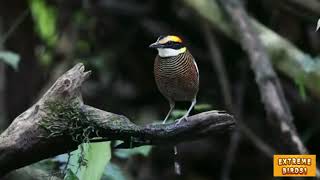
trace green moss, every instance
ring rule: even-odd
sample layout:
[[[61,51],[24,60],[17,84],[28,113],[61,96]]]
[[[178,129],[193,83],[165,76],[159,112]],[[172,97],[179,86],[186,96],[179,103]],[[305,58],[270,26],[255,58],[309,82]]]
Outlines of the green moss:
[[[71,136],[74,141],[81,142],[88,142],[90,136],[94,134],[98,134],[94,123],[93,123],[87,119],[85,113],[81,109],[81,105],[72,103],[68,103],[59,101],[52,101],[54,102],[49,102],[45,105],[48,110],[47,114],[40,123],[40,126],[49,131],[48,138],[52,137],[63,136]]]

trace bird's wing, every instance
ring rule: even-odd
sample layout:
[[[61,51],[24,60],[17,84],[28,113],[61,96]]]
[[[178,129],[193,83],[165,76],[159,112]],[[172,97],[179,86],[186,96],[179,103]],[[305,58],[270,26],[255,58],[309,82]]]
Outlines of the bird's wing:
[[[317,27],[316,30],[317,32],[320,27],[320,17],[317,23]]]
[[[198,81],[199,79],[199,72],[197,64],[194,58],[193,57],[193,62],[196,68],[196,69],[198,76]]]

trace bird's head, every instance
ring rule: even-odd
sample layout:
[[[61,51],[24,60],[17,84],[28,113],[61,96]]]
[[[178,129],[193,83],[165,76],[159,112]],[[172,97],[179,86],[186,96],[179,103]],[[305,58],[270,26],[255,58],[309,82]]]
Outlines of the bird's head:
[[[165,36],[160,36],[155,43],[153,43],[148,47],[152,48],[156,48],[160,57],[170,57],[179,55],[179,54],[183,53],[187,50],[182,41],[180,37],[173,35],[169,35]]]

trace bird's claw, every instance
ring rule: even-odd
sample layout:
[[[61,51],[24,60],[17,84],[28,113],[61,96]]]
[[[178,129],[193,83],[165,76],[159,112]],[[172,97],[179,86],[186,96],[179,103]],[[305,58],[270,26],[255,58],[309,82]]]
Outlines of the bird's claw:
[[[178,118],[177,124],[180,124],[182,120],[183,120],[187,121],[187,117],[183,117],[179,119]]]

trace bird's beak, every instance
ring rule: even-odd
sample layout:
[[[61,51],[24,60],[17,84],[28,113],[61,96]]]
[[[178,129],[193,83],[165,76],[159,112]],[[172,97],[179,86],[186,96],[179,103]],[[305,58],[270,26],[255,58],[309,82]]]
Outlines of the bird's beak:
[[[149,48],[160,48],[164,46],[158,42],[156,42],[151,44],[150,43]]]

